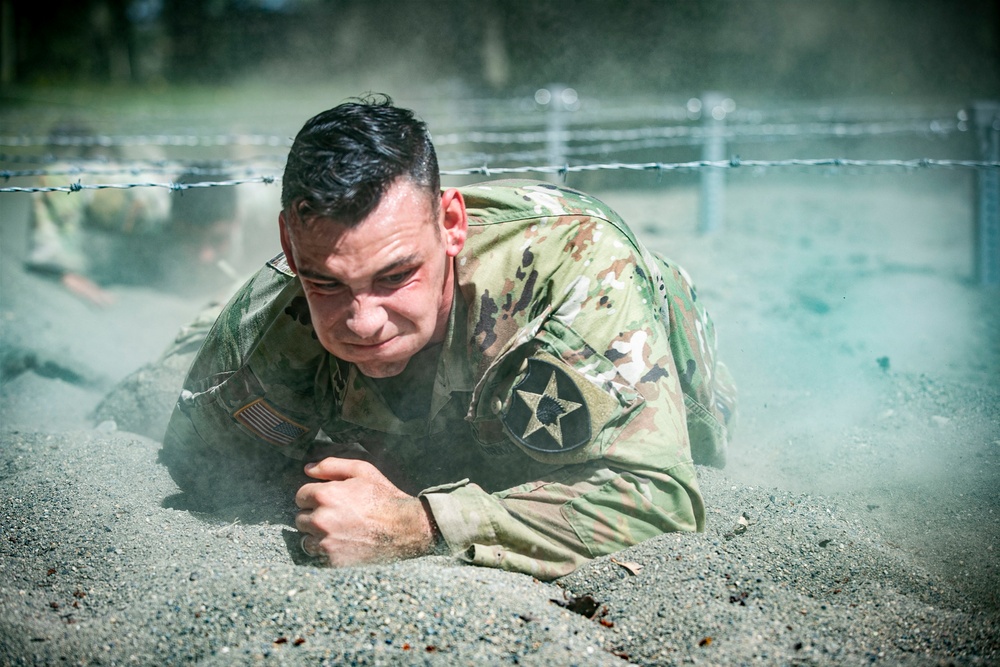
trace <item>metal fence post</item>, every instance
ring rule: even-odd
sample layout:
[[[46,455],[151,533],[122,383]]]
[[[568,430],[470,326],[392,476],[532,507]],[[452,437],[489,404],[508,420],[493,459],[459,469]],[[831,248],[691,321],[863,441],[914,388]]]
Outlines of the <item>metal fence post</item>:
[[[546,161],[548,165],[557,166],[562,166],[566,164],[566,136],[567,112],[576,102],[576,91],[561,84],[550,84],[547,88],[538,90],[535,95],[536,102],[547,107],[546,118]],[[554,182],[561,180],[560,174],[551,174],[547,179]]]
[[[979,168],[977,176],[976,264],[977,275],[979,282],[984,285],[1000,285],[1000,169],[992,168]],[[1000,102],[992,101],[980,101],[973,104],[973,114],[982,160],[992,162],[1000,161]]]
[[[701,174],[699,207],[700,211],[700,232],[711,233],[722,230],[725,207],[725,172],[720,168],[707,167],[702,169]],[[724,120],[727,112],[724,102],[729,101],[722,93],[711,91],[702,94],[702,114],[704,133],[702,157],[703,161],[720,161],[725,159],[726,149],[724,133]]]

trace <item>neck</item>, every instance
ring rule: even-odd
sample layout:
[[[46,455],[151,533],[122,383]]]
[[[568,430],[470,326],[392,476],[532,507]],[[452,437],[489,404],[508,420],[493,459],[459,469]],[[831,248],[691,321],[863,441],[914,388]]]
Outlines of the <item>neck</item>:
[[[438,314],[437,323],[434,334],[429,342],[429,345],[443,342],[446,338],[450,316],[453,304],[454,298],[455,266],[453,257],[447,260],[446,273],[443,289],[440,309]]]

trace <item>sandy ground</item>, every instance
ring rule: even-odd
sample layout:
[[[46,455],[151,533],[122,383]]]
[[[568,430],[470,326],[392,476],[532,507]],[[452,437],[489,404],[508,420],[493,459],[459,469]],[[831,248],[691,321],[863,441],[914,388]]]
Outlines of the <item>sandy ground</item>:
[[[700,535],[666,535],[590,564],[552,585],[439,557],[337,571],[297,562],[290,498],[261,499],[265,511],[197,514],[176,506],[176,488],[155,456],[179,371],[144,369],[208,299],[171,295],[137,287],[114,287],[119,303],[107,310],[93,310],[20,268],[26,197],[0,194],[0,329],[4,371],[0,394],[0,664],[171,664],[190,659],[212,664],[627,664],[997,664],[1000,660],[1000,503],[996,491],[1000,470],[1000,293],[971,284],[971,174],[925,171],[918,174],[741,174],[730,179],[726,232],[708,238],[695,235],[696,192],[679,188],[601,192],[650,245],[686,265],[717,322],[721,347],[742,391],[740,419],[728,468],[700,470],[710,527]]]

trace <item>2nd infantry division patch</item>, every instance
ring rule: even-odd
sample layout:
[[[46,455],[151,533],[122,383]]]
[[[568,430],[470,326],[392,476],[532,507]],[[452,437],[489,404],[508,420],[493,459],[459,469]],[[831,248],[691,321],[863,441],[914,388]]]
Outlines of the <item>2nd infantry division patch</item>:
[[[263,398],[259,398],[236,411],[233,416],[236,420],[256,435],[267,441],[280,446],[286,446],[309,430],[305,427],[290,420],[282,415]]]
[[[525,447],[541,452],[552,453],[571,451],[588,443],[591,435],[590,414],[583,395],[564,369],[551,363],[535,358],[529,358],[526,376],[513,387],[514,396],[511,400],[509,410],[500,417],[511,435]]]

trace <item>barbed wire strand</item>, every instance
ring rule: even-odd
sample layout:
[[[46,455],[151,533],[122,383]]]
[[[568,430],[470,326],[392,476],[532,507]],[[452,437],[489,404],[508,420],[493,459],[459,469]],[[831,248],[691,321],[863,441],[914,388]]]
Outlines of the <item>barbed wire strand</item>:
[[[611,130],[607,129],[515,132],[474,132],[439,135],[434,137],[435,146],[441,146],[472,143],[479,144],[542,143],[554,140],[564,142],[581,141],[632,141],[640,139],[688,137],[699,141],[708,137],[730,139],[777,135],[789,137],[851,137],[914,133],[945,134],[962,130],[959,123],[950,119],[930,119],[923,121],[910,122],[846,123],[805,123],[750,125],[727,125],[721,128],[714,128],[697,125],[666,126]]]
[[[623,170],[667,172],[676,171],[693,171],[705,169],[726,169],[749,168],[761,169],[798,167],[805,168],[838,168],[847,167],[870,168],[874,167],[913,170],[931,168],[947,168],[1000,169],[1000,161],[945,160],[925,158],[905,160],[899,159],[869,160],[838,158],[767,160],[744,160],[735,155],[728,160],[714,161],[695,161],[676,163],[651,162],[643,163],[600,163],[580,165],[528,165],[513,167],[491,167],[487,165],[463,169],[441,170],[441,176],[462,176],[483,175],[489,177],[498,175],[534,173],[564,175],[570,173]],[[84,184],[78,181],[65,186],[13,187],[0,188],[0,192],[21,193],[78,192],[84,190],[117,189],[129,189],[139,187],[158,187],[178,191],[194,188],[233,186],[255,183],[271,184],[278,180],[276,176],[268,175],[251,178],[187,183],[157,182]]]
[[[0,170],[0,179],[7,180],[14,178],[39,176],[43,177],[129,174],[135,176],[162,174],[201,176],[232,176],[241,175],[246,178],[267,176],[251,166],[234,164],[207,167],[178,164],[169,165],[143,164],[123,165],[119,167],[97,167],[71,166],[63,168],[18,170]],[[280,165],[272,164],[269,168],[283,168],[284,160],[280,160]],[[204,160],[197,163],[204,166]]]
[[[906,160],[895,159],[879,160],[865,160],[836,158],[769,160],[743,160],[737,156],[728,160],[716,161],[694,161],[679,163],[650,162],[646,163],[605,163],[581,165],[500,167],[481,167],[442,171],[441,175],[487,175],[533,173],[558,174],[611,170],[650,171],[687,171],[705,169],[767,168],[798,167],[868,167],[897,168],[911,170],[926,168],[966,168],[989,169],[1000,168],[1000,162],[989,161],[945,160],[925,158]]]
[[[269,135],[89,135],[86,136],[0,136],[0,145],[11,147],[51,146],[70,147],[172,146],[177,147],[265,146],[291,146],[292,138]]]
[[[765,122],[801,122],[806,117],[822,122],[857,123],[861,122],[917,120],[931,116],[945,116],[962,121],[968,120],[968,110],[950,105],[902,105],[889,107],[856,104],[836,107],[827,104],[771,109],[740,106],[726,113],[727,122],[758,124]],[[502,130],[542,125],[553,111],[547,105],[538,104],[532,97],[483,100],[457,100],[444,107],[424,101],[422,117],[433,127],[441,122],[455,128],[472,126],[480,130]],[[646,122],[701,122],[705,112],[696,98],[688,101],[643,99],[632,103],[584,97],[575,106],[562,112],[564,123],[576,126]],[[197,134],[227,137],[226,142],[231,142],[234,136],[256,137],[239,143],[253,145],[263,142],[275,145],[288,144],[287,137],[256,133],[245,135],[218,135],[214,128]],[[6,114],[11,123],[18,122],[19,114]],[[25,116],[19,124],[28,124],[36,119]],[[188,139],[165,145],[190,145]],[[215,120],[217,125],[220,118],[202,116],[202,120]],[[158,119],[161,125],[172,118],[165,116]]]
[[[641,139],[689,137],[695,142],[711,136],[726,139],[781,136],[786,137],[851,137],[914,133],[943,135],[967,130],[965,123],[949,118],[937,118],[913,121],[860,122],[856,123],[828,122],[749,124],[730,124],[717,129],[700,125],[674,125],[625,129],[567,129],[556,131],[542,129],[516,132],[469,132],[434,135],[435,146],[470,144],[537,144],[554,140],[562,142],[615,141],[633,141]],[[91,135],[62,137],[20,136],[0,136],[0,146],[13,147],[57,146],[64,147],[128,147],[151,146],[187,147],[258,146],[291,147],[291,138],[268,135]]]
[[[870,123],[862,125],[826,124],[819,123],[747,126],[731,126],[722,131],[696,126],[641,128],[629,130],[605,130],[515,133],[473,133],[445,135],[435,140],[438,145],[447,146],[462,143],[496,144],[527,143],[543,143],[551,139],[567,143],[571,141],[602,141],[596,144],[564,146],[561,152],[567,157],[608,154],[615,152],[701,144],[708,136],[717,136],[731,142],[747,138],[760,142],[784,141],[800,137],[828,137],[847,138],[904,133],[946,135],[963,131],[961,123],[941,119],[914,123]],[[260,156],[241,160],[155,160],[143,163],[136,161],[103,169],[85,169],[75,165],[57,169],[1,170],[0,177],[6,180],[17,177],[90,174],[141,173],[189,173],[199,175],[231,175],[242,170],[247,178],[260,175],[252,168],[272,164],[284,164],[283,156]],[[495,162],[542,160],[549,154],[547,150],[515,151],[498,154],[474,153],[456,153],[449,155],[446,149],[440,153],[442,160],[467,164],[479,164],[488,160]],[[23,156],[0,156],[0,161],[10,158],[25,162]],[[73,141],[102,138],[98,137],[72,137]],[[98,158],[91,161],[107,164],[107,158]],[[58,161],[52,156],[37,161]],[[145,137],[130,137],[139,141]],[[36,138],[23,138],[33,142]]]
[[[60,192],[73,193],[85,190],[120,189],[129,189],[143,187],[155,187],[164,188],[174,191],[181,191],[196,188],[202,188],[226,186],[234,186],[257,183],[271,184],[278,180],[273,176],[262,176],[260,177],[219,181],[208,181],[187,183],[165,182],[108,183],[94,184],[85,184],[78,181],[66,186],[9,187],[0,188],[0,193],[6,192],[17,193],[43,193]]]
[[[131,174],[135,175],[159,173],[205,175],[234,175],[242,172],[244,177],[263,176],[255,168],[282,168],[285,161],[284,156],[261,156],[256,158],[225,160],[156,160],[148,162],[133,161],[114,167],[96,168],[79,166],[87,163],[107,165],[107,159],[85,159],[72,166],[55,169],[0,170],[0,179],[7,180],[18,177],[99,174]],[[563,147],[561,153],[566,157],[591,156],[678,146],[694,146],[702,143],[702,137],[672,137],[609,141],[601,143]],[[501,153],[483,152],[458,152],[445,149],[438,153],[442,165],[452,164],[454,169],[486,163],[527,162],[545,159],[551,152],[547,149],[514,151]],[[755,137],[759,142],[779,142],[795,138],[787,134],[774,134]],[[946,134],[953,130],[931,129],[932,134]],[[836,136],[860,136],[853,133],[841,133]],[[56,158],[35,160],[53,162]],[[8,156],[0,155],[0,163]]]
[[[168,168],[215,168],[224,169],[228,167],[257,166],[261,164],[284,164],[288,155],[260,155],[242,158],[188,158],[132,159],[121,160],[103,156],[92,157],[44,155],[14,155],[7,153],[0,153],[0,163],[37,164],[54,164],[67,165],[67,169],[72,169],[79,165],[105,165],[115,169],[130,170],[147,170],[149,166]]]

